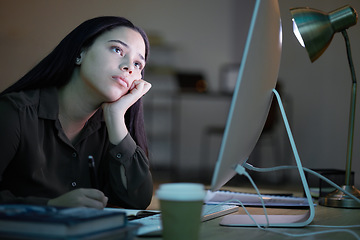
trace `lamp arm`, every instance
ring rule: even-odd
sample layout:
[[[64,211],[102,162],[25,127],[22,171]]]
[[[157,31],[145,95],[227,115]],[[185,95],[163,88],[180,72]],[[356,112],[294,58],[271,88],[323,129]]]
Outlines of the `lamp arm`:
[[[355,69],[353,63],[352,56],[351,52],[350,43],[346,30],[343,30],[342,32],[343,38],[344,36],[346,46],[347,54],[348,61],[351,73],[352,81],[353,83],[357,83],[356,78]]]
[[[346,160],[345,184],[345,185],[350,186],[352,158],[353,143],[354,129],[355,118],[356,100],[357,84],[354,66],[353,64],[351,52],[349,39],[346,30],[342,30],[342,34],[345,40],[347,52],[347,56],[352,78],[351,102],[350,109],[349,125],[348,132],[347,155]]]

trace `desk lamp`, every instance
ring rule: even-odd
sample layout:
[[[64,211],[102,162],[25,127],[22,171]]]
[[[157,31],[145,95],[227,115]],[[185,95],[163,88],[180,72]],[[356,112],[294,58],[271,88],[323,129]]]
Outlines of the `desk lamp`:
[[[345,185],[342,186],[343,189],[349,192],[358,198],[360,198],[360,191],[350,184],[352,157],[353,142],[355,115],[356,99],[356,80],[355,71],[352,60],[349,40],[346,29],[356,24],[357,20],[357,14],[354,8],[347,5],[331,12],[327,13],[315,9],[307,8],[294,8],[290,9],[293,19],[293,25],[294,33],[303,47],[305,47],[312,63],[319,58],[329,45],[333,37],[336,32],[341,32],[345,40],[347,52],[348,61],[350,68],[352,79],[351,101],[350,108],[350,114],[348,134],[347,151],[345,178]],[[332,207],[353,208],[360,208],[360,204],[339,190],[337,190],[324,197],[319,199],[319,204]]]

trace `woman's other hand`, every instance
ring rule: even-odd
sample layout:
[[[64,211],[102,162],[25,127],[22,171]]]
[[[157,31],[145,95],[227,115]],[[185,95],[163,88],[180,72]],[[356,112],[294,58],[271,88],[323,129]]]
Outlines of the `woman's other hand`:
[[[48,201],[48,205],[52,206],[69,207],[86,207],[99,209],[103,209],[107,204],[108,198],[100,191],[96,189],[85,189],[81,188],[83,189],[78,189],[71,191],[56,198]]]

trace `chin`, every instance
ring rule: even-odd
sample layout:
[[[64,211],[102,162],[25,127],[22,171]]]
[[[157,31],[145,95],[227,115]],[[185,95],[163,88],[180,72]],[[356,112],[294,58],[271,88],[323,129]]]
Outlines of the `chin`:
[[[121,90],[117,89],[117,90],[108,91],[104,96],[106,100],[104,101],[109,102],[114,102],[118,100],[122,97],[127,94],[128,91]]]
[[[120,94],[122,95],[118,94],[117,95],[113,95],[112,97],[107,98],[107,102],[112,103],[118,101],[121,97],[125,95],[126,94]]]

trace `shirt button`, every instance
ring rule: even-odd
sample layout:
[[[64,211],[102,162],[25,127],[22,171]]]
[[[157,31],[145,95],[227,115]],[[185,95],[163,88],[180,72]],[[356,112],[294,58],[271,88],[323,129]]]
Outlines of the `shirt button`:
[[[121,152],[120,154],[119,152],[116,156],[116,158],[120,159],[122,156]]]
[[[72,155],[72,157],[76,158],[77,157],[77,153],[75,152],[73,152]]]
[[[76,182],[73,182],[71,183],[72,187],[76,187],[77,183],[76,185]]]

